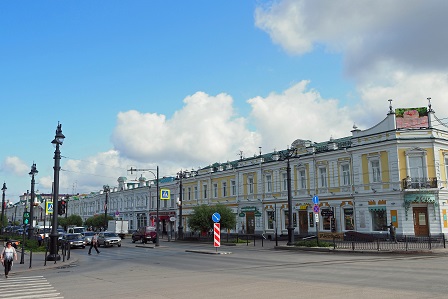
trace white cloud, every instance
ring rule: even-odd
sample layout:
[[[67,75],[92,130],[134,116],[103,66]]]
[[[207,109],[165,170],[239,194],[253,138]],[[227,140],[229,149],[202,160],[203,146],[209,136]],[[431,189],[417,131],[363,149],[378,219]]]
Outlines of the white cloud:
[[[324,46],[327,50],[339,52],[343,57],[345,72],[357,85],[357,91],[360,98],[358,106],[350,109],[356,123],[365,127],[373,125],[385,117],[389,106],[388,99],[394,99],[393,107],[427,106],[426,98],[431,96],[434,109],[443,117],[446,113],[442,110],[448,85],[448,61],[445,56],[448,45],[448,18],[445,17],[448,12],[448,2],[433,0],[423,2],[416,0],[378,1],[352,1],[348,0],[336,1],[328,0],[316,1],[294,0],[281,0],[272,2],[271,6],[257,7],[255,14],[256,25],[267,32],[273,41],[281,46],[290,54],[301,55],[312,51],[316,45]],[[324,102],[324,106],[320,106],[323,110],[328,103]]]
[[[245,119],[235,115],[232,98],[228,95],[222,94],[211,96],[203,92],[198,92],[184,99],[185,106],[175,113],[171,119],[167,119],[162,115],[133,111],[123,112],[118,115],[117,125],[112,136],[112,140],[115,147],[124,157],[142,162],[160,161],[164,163],[175,163],[182,165],[198,165],[205,166],[204,163],[210,163],[232,159],[240,149],[248,152],[255,153],[261,141],[261,137],[257,133],[249,131]]]
[[[251,117],[261,136],[263,136],[263,145],[268,153],[275,148],[280,149],[284,149],[296,139],[308,139],[317,142],[329,140],[332,137],[336,138],[348,136],[353,125],[353,121],[347,108],[339,107],[338,101],[333,99],[323,99],[317,91],[306,89],[308,81],[302,81],[280,94],[273,93],[265,98],[259,97],[253,98],[247,101],[252,107]]]
[[[348,72],[356,77],[369,74],[378,64],[387,63],[393,63],[400,67],[409,67],[421,71],[426,71],[430,68],[439,70],[448,68],[445,52],[448,46],[448,33],[445,29],[448,25],[448,20],[445,16],[448,12],[448,2],[435,0],[423,1],[415,0],[379,1],[358,1],[346,0],[336,1],[328,0],[316,1],[294,0],[275,1],[271,6],[257,8],[255,14],[256,25],[267,32],[273,41],[292,54],[303,54],[311,51],[316,44],[324,45],[327,49],[343,52]]]
[[[11,172],[16,175],[21,176],[28,176],[29,171],[30,173],[31,166],[29,166],[23,161],[19,158],[15,156],[9,156],[4,159],[4,160],[2,164],[2,170],[4,171]]]

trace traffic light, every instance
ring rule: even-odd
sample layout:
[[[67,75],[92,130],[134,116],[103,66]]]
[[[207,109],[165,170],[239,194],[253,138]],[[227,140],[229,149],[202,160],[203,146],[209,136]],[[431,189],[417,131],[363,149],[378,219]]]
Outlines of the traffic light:
[[[25,224],[25,225],[29,224],[30,218],[30,213],[28,212],[24,212],[23,215],[23,224]]]
[[[64,200],[59,201],[61,202],[61,214],[65,214],[66,212],[66,201]]]
[[[58,214],[61,215],[65,214],[66,206],[66,202],[65,200],[62,200],[58,201]]]

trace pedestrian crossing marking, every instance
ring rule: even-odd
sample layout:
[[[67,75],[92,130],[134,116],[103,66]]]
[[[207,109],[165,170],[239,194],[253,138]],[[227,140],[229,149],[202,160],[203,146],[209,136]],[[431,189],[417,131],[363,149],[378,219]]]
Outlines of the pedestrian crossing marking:
[[[17,276],[14,272],[7,276],[9,277],[0,276],[0,298],[29,299],[49,298],[53,299],[64,298],[43,276]]]

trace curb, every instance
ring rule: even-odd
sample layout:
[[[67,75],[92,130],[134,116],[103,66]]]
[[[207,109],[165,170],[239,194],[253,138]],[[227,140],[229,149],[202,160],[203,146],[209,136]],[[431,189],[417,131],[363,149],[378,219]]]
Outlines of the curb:
[[[47,261],[47,265],[44,267],[45,259],[45,254],[38,254],[34,253],[33,256],[33,262],[31,268],[29,268],[29,258],[23,265],[18,261],[14,261],[13,267],[11,271],[11,274],[27,273],[33,271],[40,271],[49,269],[62,268],[70,267],[75,264],[79,261],[79,257],[72,256],[69,261],[63,262],[61,257],[61,260],[54,263],[54,261]]]
[[[308,247],[286,246],[275,246],[274,249],[279,250],[301,251],[314,252],[318,252],[339,254],[385,254],[408,255],[447,255],[448,251],[430,250],[411,250],[407,251],[401,250],[384,250],[380,251],[376,250],[357,250],[337,249],[321,247]]]
[[[196,253],[205,254],[220,255],[224,255],[231,254],[231,252],[224,252],[208,250],[185,250],[185,252]]]

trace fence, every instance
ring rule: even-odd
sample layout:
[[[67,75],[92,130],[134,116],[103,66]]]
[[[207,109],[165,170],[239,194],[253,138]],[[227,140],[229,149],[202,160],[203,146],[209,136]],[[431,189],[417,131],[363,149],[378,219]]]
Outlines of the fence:
[[[338,240],[334,237],[333,240],[321,240],[324,241],[331,242],[335,250],[339,249],[360,250],[390,251],[404,251],[427,250],[431,250],[437,248],[446,248],[446,240],[444,234],[425,237],[419,237],[403,235],[397,236],[396,241],[390,238],[386,239],[379,237],[372,237],[369,241],[363,240]]]
[[[446,248],[446,239],[444,234],[435,235],[431,235],[427,237],[419,237],[403,235],[397,235],[396,240],[392,240],[389,235],[372,234],[365,238],[344,238],[320,239],[319,242],[323,242],[330,243],[334,250],[338,250],[385,251],[405,251],[428,250],[439,248]],[[221,235],[221,243],[226,244],[245,244],[248,246],[264,246],[264,242],[271,242],[275,241],[277,246],[279,241],[287,241],[287,236],[283,235],[269,241],[262,235],[256,234],[243,234],[225,233]],[[188,241],[207,242],[213,242],[213,234],[208,234],[204,235],[188,232],[184,234],[184,240]],[[302,238],[296,235],[294,239],[297,241],[306,239],[307,240],[315,239],[315,235],[307,238]]]

